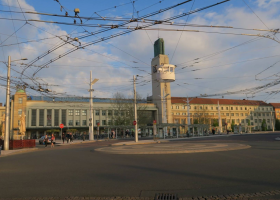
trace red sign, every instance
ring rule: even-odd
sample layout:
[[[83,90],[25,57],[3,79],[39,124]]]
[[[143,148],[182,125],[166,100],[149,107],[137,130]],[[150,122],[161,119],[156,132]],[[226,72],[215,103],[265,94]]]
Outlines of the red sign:
[[[153,124],[156,124],[156,120],[153,120]]]
[[[64,124],[60,124],[60,127],[61,129],[64,128]]]
[[[135,121],[133,121],[133,125],[136,125],[137,122]]]
[[[99,121],[97,124],[98,128],[100,125]]]

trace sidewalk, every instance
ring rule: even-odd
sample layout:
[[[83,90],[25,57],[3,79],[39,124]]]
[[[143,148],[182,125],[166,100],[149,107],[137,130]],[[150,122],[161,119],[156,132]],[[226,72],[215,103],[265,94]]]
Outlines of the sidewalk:
[[[39,149],[37,148],[25,148],[27,149],[23,149],[9,150],[1,150],[1,154],[0,157],[4,157],[7,156],[21,153],[25,153],[35,151]]]
[[[96,139],[92,141],[87,140],[83,141],[84,140],[73,140],[73,142],[69,142],[68,144],[66,140],[64,143],[63,145],[63,142],[60,140],[56,141],[56,144],[54,145],[59,146],[72,145],[79,144],[88,143],[92,143],[96,142],[105,141],[109,139]]]

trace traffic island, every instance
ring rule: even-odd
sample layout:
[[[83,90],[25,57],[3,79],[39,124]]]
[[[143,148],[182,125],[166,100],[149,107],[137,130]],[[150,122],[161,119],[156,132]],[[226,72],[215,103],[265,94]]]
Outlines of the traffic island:
[[[124,145],[120,146],[120,145],[116,146],[116,145],[107,147],[99,148],[91,151],[113,154],[170,154],[193,153],[213,152],[222,151],[226,151],[246,149],[250,148],[251,146],[245,144],[231,143],[179,143],[181,144],[175,143],[168,143],[164,144],[158,144],[136,145],[128,145],[130,146]]]

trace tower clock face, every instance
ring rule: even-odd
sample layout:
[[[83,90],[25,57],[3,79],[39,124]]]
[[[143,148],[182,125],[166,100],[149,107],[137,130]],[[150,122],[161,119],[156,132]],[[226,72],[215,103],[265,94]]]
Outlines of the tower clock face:
[[[157,71],[156,66],[153,66],[153,73],[156,73]]]

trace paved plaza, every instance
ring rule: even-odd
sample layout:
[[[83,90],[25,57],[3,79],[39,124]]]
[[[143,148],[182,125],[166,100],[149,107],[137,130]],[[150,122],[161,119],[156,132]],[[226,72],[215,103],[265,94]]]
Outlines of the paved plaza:
[[[133,141],[122,141],[115,140],[86,143],[78,143],[74,145],[64,145],[53,148],[45,148],[41,145],[36,147],[37,149],[29,152],[0,157],[0,182],[1,188],[0,199],[10,200],[14,198],[21,199],[90,199],[94,200],[99,199],[148,199],[153,200],[156,194],[176,194],[180,200],[191,199],[280,199],[280,162],[279,158],[280,142],[275,140],[279,133],[274,134],[238,135],[219,137],[209,137],[187,140],[172,140],[153,144],[131,145],[124,145],[124,142],[133,143]],[[132,153],[144,151],[154,152],[158,151],[167,153],[153,154],[136,154]],[[182,151],[195,151],[191,153],[168,153],[174,149]],[[229,149],[232,147],[243,147],[239,149]],[[126,152],[119,155],[118,151]],[[113,145],[122,142],[122,145]],[[210,151],[215,149],[219,151]]]

